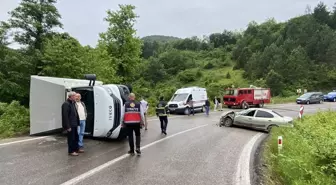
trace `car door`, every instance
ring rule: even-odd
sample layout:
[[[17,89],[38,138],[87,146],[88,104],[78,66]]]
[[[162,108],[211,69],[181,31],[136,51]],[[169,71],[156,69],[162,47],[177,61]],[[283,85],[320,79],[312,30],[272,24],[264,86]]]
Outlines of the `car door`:
[[[315,94],[311,97],[313,97],[313,101],[314,103],[318,103],[319,101],[319,95],[317,94]]]
[[[256,110],[253,110],[249,111],[242,115],[239,115],[239,116],[235,118],[235,124],[242,126],[251,127],[254,120],[254,117]]]
[[[274,115],[268,112],[262,110],[258,110],[256,114],[255,113],[255,118],[253,123],[252,126],[258,129],[265,128],[266,128],[270,125],[273,124],[277,124],[276,120],[274,119]]]

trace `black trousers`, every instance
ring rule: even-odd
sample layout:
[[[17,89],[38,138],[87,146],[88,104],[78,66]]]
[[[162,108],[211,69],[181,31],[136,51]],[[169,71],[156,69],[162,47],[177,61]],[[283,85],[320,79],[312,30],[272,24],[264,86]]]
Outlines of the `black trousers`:
[[[137,125],[128,125],[126,126],[128,135],[130,150],[133,151],[134,151],[134,139],[133,132],[135,133],[136,139],[136,149],[140,149],[141,134],[140,131],[140,124],[135,124]]]
[[[168,119],[167,116],[159,116],[160,121],[161,125],[161,129],[162,131],[166,131],[168,123]]]
[[[68,153],[70,153],[77,152],[79,148],[78,144],[79,138],[77,127],[71,127],[71,132],[67,131],[67,135],[68,149]]]

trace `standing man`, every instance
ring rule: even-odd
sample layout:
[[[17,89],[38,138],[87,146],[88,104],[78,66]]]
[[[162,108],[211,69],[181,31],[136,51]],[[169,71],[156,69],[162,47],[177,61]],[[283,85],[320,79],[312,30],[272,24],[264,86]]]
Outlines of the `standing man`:
[[[134,145],[133,132],[135,132],[136,140],[136,154],[141,155],[140,147],[140,143],[141,135],[140,129],[142,125],[144,118],[144,113],[141,106],[140,102],[135,101],[135,95],[134,93],[130,93],[129,97],[129,101],[125,103],[123,120],[122,127],[125,127],[127,129],[129,141],[130,150],[128,152],[129,154],[134,155]]]
[[[167,113],[169,112],[168,106],[166,100],[165,102],[163,97],[160,97],[160,100],[156,107],[156,114],[159,118],[161,125],[161,133],[165,134],[166,135],[167,135],[166,131],[168,122],[168,117]]]
[[[215,95],[214,102],[214,110],[215,112],[218,107],[218,102],[219,104],[217,97]]]
[[[208,117],[209,113],[210,107],[210,102],[208,97],[206,101],[205,99],[205,104],[206,114]]]
[[[81,96],[78,92],[76,95],[76,107],[79,117],[79,124],[80,124],[78,128],[79,140],[78,144],[79,146],[79,152],[82,153],[84,152],[83,147],[84,149],[83,141],[85,129],[87,114],[86,106],[85,106],[84,102],[81,101]]]
[[[148,126],[147,117],[148,103],[148,102],[144,100],[144,99],[143,97],[141,101],[140,101],[142,108],[142,109],[144,112],[144,122],[145,130],[149,129],[146,127]]]
[[[62,125],[63,129],[67,131],[68,152],[69,155],[74,156],[78,156],[78,148],[79,150],[78,143],[79,137],[78,135],[77,128],[79,125],[79,119],[77,111],[75,105],[76,93],[74,92],[69,92],[68,94],[68,98],[62,105]]]
[[[193,104],[193,98],[191,94],[188,99],[187,105],[188,104],[189,104],[190,110],[191,112],[190,111],[188,115],[189,117],[192,111],[193,117],[195,113],[195,112]]]

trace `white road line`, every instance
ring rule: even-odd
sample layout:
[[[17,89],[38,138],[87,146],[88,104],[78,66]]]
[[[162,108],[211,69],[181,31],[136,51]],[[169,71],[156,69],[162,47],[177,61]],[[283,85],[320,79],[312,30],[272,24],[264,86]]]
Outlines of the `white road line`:
[[[34,138],[21,140],[15,141],[4,143],[0,143],[0,146],[4,146],[14,144],[25,142],[30,141],[42,139],[50,137],[51,136],[44,136],[42,137],[36,137]]]
[[[239,158],[238,163],[237,169],[234,181],[235,183],[235,185],[251,185],[250,172],[250,163],[252,150],[257,140],[263,135],[262,133],[258,133],[246,144],[245,145]]]
[[[124,159],[129,156],[129,154],[125,154],[121,156],[105,163],[84,173],[72,179],[61,184],[62,185],[69,185],[76,184],[89,177],[112,165]],[[164,141],[176,136],[183,134],[190,131],[204,127],[210,124],[204,124],[190,129],[179,132],[161,139],[141,147],[141,150],[145,149],[149,147]]]

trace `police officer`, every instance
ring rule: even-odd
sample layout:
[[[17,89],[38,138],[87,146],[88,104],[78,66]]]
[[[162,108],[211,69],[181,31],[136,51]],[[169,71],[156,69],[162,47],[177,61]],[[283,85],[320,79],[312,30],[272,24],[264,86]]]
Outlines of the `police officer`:
[[[129,101],[126,102],[124,108],[123,127],[126,128],[128,135],[129,141],[130,151],[128,151],[129,154],[134,155],[134,145],[133,132],[135,133],[136,139],[136,150],[135,150],[138,155],[141,155],[140,146],[140,141],[141,137],[140,128],[142,127],[144,119],[144,113],[139,102],[135,101],[135,95],[134,93],[130,93],[129,97]]]
[[[159,117],[161,125],[161,132],[166,135],[167,135],[166,131],[168,122],[168,117],[167,113],[169,113],[169,111],[168,106],[166,101],[164,101],[163,97],[160,97],[160,100],[156,107],[156,115]]]

